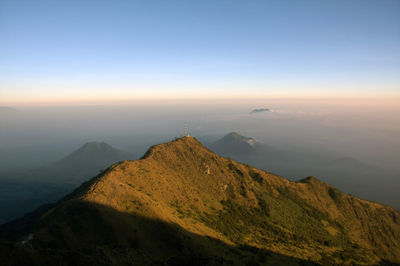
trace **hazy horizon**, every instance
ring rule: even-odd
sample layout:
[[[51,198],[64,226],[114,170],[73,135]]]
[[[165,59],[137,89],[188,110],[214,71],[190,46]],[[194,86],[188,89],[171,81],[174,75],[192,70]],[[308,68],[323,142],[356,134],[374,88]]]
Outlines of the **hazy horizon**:
[[[209,136],[221,136],[232,131],[237,131],[258,139],[273,146],[287,146],[314,149],[318,148],[332,150],[339,154],[354,156],[370,163],[395,166],[400,145],[396,135],[400,133],[400,107],[397,101],[387,102],[360,101],[306,100],[292,100],[272,99],[268,101],[260,100],[252,104],[245,101],[234,104],[227,102],[218,103],[164,104],[158,102],[120,105],[68,106],[15,107],[11,110],[3,110],[0,117],[2,125],[0,139],[2,148],[7,148],[39,145],[54,145],[66,143],[78,145],[91,140],[108,141],[117,146],[129,147],[128,140],[133,144],[143,141],[149,144],[153,141],[166,140],[182,134],[183,122],[189,122],[191,132],[198,137]],[[272,112],[260,115],[249,115],[250,110],[261,107],[271,108]]]

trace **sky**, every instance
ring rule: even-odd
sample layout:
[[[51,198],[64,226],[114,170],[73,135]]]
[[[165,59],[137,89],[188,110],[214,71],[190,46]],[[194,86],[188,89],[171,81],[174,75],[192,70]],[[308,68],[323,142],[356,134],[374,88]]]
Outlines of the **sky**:
[[[0,0],[0,105],[122,101],[150,99],[231,99],[281,97],[400,97],[400,0],[289,1],[128,1],[40,1]]]

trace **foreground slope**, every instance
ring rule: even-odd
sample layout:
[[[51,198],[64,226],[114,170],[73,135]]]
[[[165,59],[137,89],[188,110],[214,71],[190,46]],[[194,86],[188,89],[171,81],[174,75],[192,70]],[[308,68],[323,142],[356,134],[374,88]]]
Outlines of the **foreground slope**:
[[[164,263],[173,265],[186,264],[253,264],[302,264],[306,262],[322,264],[378,264],[388,262],[400,262],[400,214],[391,208],[383,205],[366,201],[344,194],[329,185],[311,177],[298,182],[291,182],[283,178],[219,156],[208,150],[191,136],[151,147],[141,160],[117,163],[53,206],[44,207],[26,218],[3,226],[2,233],[18,245],[3,241],[0,256],[8,263],[41,265],[54,263],[103,265]]]

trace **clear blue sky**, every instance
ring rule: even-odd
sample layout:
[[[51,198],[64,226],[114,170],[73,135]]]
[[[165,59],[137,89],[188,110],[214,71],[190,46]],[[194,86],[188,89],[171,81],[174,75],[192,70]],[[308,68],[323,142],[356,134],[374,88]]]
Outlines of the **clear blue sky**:
[[[71,100],[106,99],[197,97],[256,97],[310,95],[356,95],[377,94],[386,95],[400,94],[400,1],[379,0],[341,1],[251,1],[93,1],[37,1],[0,0],[0,103]]]

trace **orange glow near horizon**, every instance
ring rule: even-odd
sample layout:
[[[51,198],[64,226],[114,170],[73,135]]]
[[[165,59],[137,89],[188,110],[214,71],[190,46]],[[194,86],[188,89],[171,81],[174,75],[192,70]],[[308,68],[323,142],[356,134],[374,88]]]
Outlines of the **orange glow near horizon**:
[[[248,102],[256,102],[271,99],[328,99],[332,100],[359,99],[363,99],[367,101],[387,100],[393,102],[399,102],[400,98],[400,92],[387,92],[383,93],[374,91],[359,93],[360,92],[327,91],[322,90],[316,91],[311,91],[277,90],[274,92],[254,92],[234,91],[229,93],[219,90],[212,92],[208,89],[198,93],[193,92],[190,90],[181,92],[175,91],[171,91],[167,93],[156,92],[151,90],[131,91],[116,90],[110,93],[102,90],[97,93],[92,91],[88,92],[67,91],[48,93],[11,93],[7,94],[0,92],[0,105],[7,106],[11,106],[66,105],[84,105],[107,104],[126,104],[139,102],[142,103],[162,102],[169,103],[196,103],[219,102],[227,103]]]

